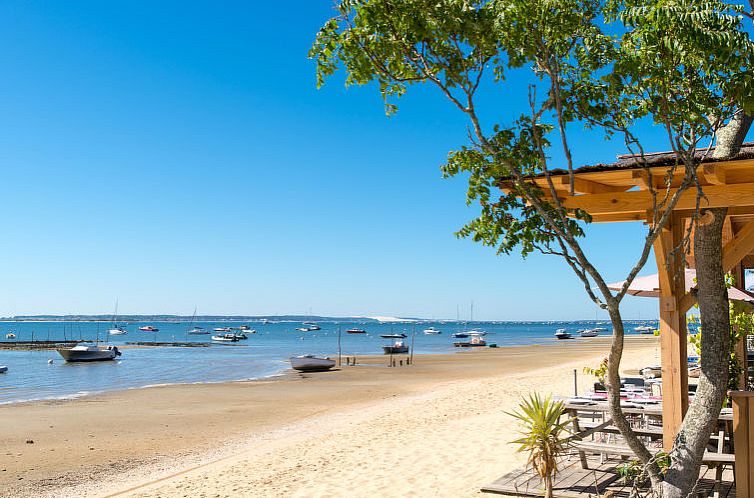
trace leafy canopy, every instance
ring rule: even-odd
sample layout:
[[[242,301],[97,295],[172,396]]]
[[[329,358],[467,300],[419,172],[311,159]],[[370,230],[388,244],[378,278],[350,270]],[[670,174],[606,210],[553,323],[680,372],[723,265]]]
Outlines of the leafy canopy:
[[[690,159],[701,140],[712,137],[715,128],[727,120],[736,109],[751,108],[752,80],[748,75],[754,51],[738,7],[716,0],[341,0],[336,6],[337,14],[320,29],[309,55],[316,60],[318,86],[338,70],[345,70],[347,85],[377,83],[389,115],[397,111],[396,101],[414,84],[432,84],[469,119],[471,140],[466,147],[450,152],[442,173],[450,177],[464,172],[470,176],[466,202],[480,205],[480,215],[458,232],[506,254],[518,247],[525,255],[535,250],[570,257],[563,243],[584,235],[584,223],[591,221],[588,213],[566,210],[553,196],[527,181],[533,176],[550,174],[549,157],[560,148],[572,170],[569,133],[586,126],[623,139],[629,149],[641,157],[642,147],[635,133],[637,120],[649,118],[664,129],[670,145],[682,159]],[[496,116],[483,116],[474,99],[483,82],[512,105],[520,103],[519,117],[512,122],[483,126]],[[515,95],[505,79],[513,71],[524,71],[532,84],[527,95]]]

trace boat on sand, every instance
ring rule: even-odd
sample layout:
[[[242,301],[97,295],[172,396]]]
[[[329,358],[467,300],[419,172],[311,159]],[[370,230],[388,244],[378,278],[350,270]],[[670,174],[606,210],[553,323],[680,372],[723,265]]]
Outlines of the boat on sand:
[[[326,357],[317,357],[313,355],[302,355],[289,358],[293,369],[304,372],[326,371],[334,367],[336,362]]]

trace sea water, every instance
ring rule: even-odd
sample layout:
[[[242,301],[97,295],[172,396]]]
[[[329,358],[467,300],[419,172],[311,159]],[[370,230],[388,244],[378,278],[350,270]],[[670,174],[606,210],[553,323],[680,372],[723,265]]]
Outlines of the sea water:
[[[137,330],[148,323],[131,323],[126,326],[128,334],[115,336],[108,335],[109,324],[92,322],[0,322],[0,341],[10,332],[16,334],[15,341],[79,339],[104,342],[124,347],[121,356],[115,361],[84,363],[66,363],[55,350],[0,350],[0,365],[8,365],[8,372],[0,375],[0,404],[43,399],[64,399],[107,391],[147,387],[153,385],[202,383],[264,378],[280,374],[289,368],[288,358],[295,355],[311,354],[335,357],[338,352],[338,336],[342,355],[382,354],[382,345],[390,344],[394,340],[381,338],[380,334],[403,333],[408,336],[404,341],[413,346],[416,354],[450,354],[459,350],[453,346],[453,333],[475,329],[487,332],[486,341],[502,347],[552,343],[555,329],[563,328],[574,334],[578,329],[598,326],[611,327],[602,323],[585,321],[581,322],[483,322],[463,323],[425,322],[414,324],[401,323],[393,324],[370,322],[316,322],[322,330],[303,332],[296,329],[305,326],[298,322],[207,322],[183,323],[149,322],[160,331],[148,332]],[[245,332],[249,339],[233,343],[215,344],[211,342],[212,328],[237,326],[248,324],[256,333]],[[209,343],[210,347],[128,347],[125,343],[134,341],[183,342]],[[204,327],[211,335],[188,335],[187,331],[194,326]],[[626,322],[626,332],[634,335],[633,327],[640,323],[656,326],[656,322]],[[425,335],[422,330],[433,326],[443,333],[436,335]],[[349,328],[362,328],[367,334],[347,334]]]

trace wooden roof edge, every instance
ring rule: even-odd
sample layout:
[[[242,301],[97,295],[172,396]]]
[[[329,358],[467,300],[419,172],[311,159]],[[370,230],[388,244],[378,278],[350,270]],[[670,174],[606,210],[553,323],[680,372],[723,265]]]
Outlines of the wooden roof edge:
[[[613,163],[600,163],[592,165],[585,165],[574,169],[574,173],[602,172],[617,171],[624,170],[624,171],[644,168],[637,156],[629,154],[623,154],[617,156],[618,161]],[[733,162],[754,159],[754,142],[747,142],[742,145],[740,152],[732,158],[720,159],[712,157],[715,147],[699,149],[696,151],[696,155],[702,164],[716,163],[721,162]],[[646,153],[642,156],[647,167],[665,167],[673,165],[676,160],[676,156],[675,152],[669,151],[659,152]],[[556,176],[567,175],[568,171],[562,168],[549,169],[550,176]],[[545,176],[541,172],[536,177]]]

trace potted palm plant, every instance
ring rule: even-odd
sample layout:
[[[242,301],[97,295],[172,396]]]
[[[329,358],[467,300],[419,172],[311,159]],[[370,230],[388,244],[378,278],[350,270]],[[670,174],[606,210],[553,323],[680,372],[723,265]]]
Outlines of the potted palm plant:
[[[555,402],[549,395],[542,400],[539,394],[534,393],[523,399],[519,405],[518,411],[507,412],[521,423],[520,433],[522,437],[511,442],[518,445],[518,451],[528,453],[527,467],[531,467],[542,480],[544,485],[544,497],[552,498],[553,478],[558,470],[558,459],[567,450],[569,442],[567,425],[571,420],[561,420],[563,413],[563,403],[559,401]]]

